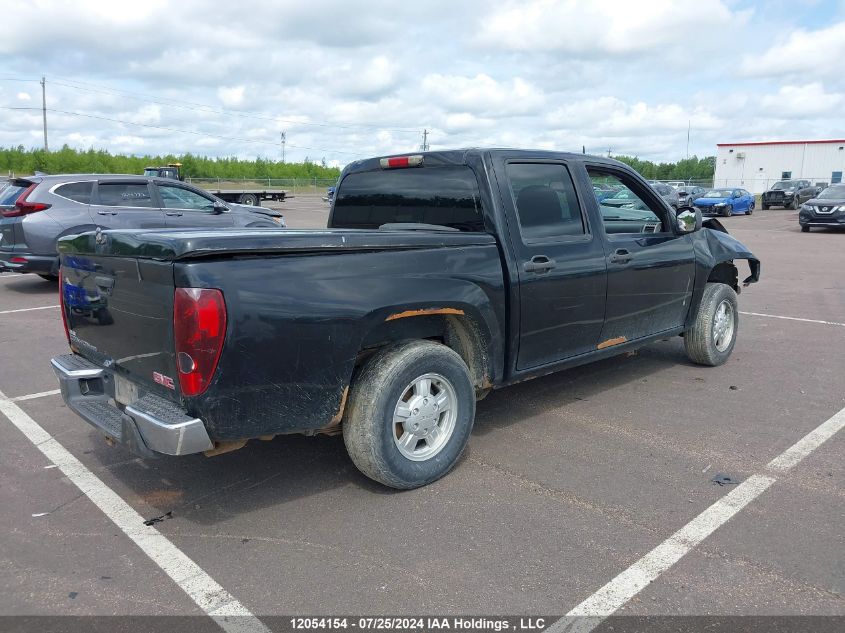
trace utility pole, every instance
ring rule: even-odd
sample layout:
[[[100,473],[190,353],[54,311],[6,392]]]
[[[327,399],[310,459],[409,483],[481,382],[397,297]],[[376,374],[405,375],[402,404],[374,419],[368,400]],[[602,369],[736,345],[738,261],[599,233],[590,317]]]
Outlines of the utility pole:
[[[423,139],[421,147],[422,152],[423,151],[428,151],[430,147],[428,143],[428,130],[424,128],[423,135]]]
[[[690,157],[689,153],[690,137],[691,124],[691,120],[689,120],[688,123],[687,145],[686,155],[687,161]]]
[[[49,151],[48,147],[47,126],[46,101],[46,81],[43,75],[41,80],[42,94],[42,105],[43,125],[44,147],[44,151],[47,152]]]
[[[285,152],[286,136],[286,132],[284,131],[280,133],[281,138],[282,158],[282,163],[285,163]]]

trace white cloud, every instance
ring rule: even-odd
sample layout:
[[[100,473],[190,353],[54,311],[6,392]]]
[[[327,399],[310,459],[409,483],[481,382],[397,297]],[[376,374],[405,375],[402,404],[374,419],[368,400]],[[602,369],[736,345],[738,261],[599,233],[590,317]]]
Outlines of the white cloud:
[[[539,50],[568,52],[581,56],[603,53],[614,55],[659,51],[668,45],[689,45],[691,34],[706,32],[707,38],[697,37],[694,41],[699,50],[720,37],[717,27],[739,26],[751,16],[748,12],[734,13],[722,0],[651,0],[647,2],[632,2],[628,0],[605,1],[549,0],[510,1],[492,10],[487,18],[483,20],[477,40],[479,44],[521,51],[534,51]]]
[[[845,95],[826,92],[821,83],[815,82],[810,84],[798,86],[790,85],[782,86],[776,95],[764,95],[761,100],[761,110],[769,116],[785,118],[798,118],[823,117],[827,115],[837,115],[840,119],[845,105]]]
[[[499,116],[531,113],[539,111],[545,103],[544,95],[537,87],[518,77],[501,83],[483,72],[472,77],[436,74],[425,75],[421,83],[421,91],[437,103],[455,112],[495,113]]]
[[[239,85],[240,86],[226,87],[221,86],[217,90],[217,95],[221,102],[227,107],[233,107],[241,105],[244,99],[245,86]]]
[[[28,93],[24,92],[21,92],[17,93],[17,99],[23,101],[30,101],[31,97]]]
[[[750,53],[743,56],[740,70],[743,75],[751,77],[783,77],[787,75],[801,75],[814,78],[825,77],[842,77],[842,61],[845,57],[845,20],[824,28],[813,31],[800,29],[792,31],[785,40],[774,45],[761,54]]]

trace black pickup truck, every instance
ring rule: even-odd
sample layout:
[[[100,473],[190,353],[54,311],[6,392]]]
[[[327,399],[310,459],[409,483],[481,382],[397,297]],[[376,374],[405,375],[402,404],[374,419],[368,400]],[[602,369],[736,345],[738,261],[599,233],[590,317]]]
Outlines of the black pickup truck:
[[[72,353],[52,360],[67,405],[103,433],[141,455],[218,454],[241,447],[250,439],[293,433],[342,433],[351,459],[367,476],[395,488],[412,488],[432,482],[452,469],[470,436],[477,401],[491,389],[625,352],[666,336],[683,335],[687,353],[694,362],[714,366],[725,362],[734,347],[738,326],[739,259],[751,268],[745,284],[759,280],[760,262],[715,220],[704,222],[695,208],[672,209],[636,172],[615,161],[580,154],[502,149],[470,149],[368,159],[351,164],[342,173],[326,230],[97,231],[61,239],[61,302]],[[602,207],[594,194],[594,185],[611,185],[632,195],[630,207]]]

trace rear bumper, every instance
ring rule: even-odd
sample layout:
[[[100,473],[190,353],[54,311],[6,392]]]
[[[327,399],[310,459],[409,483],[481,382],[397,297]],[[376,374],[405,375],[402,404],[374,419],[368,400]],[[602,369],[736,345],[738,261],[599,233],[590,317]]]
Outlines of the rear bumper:
[[[63,399],[71,410],[108,437],[128,447],[132,452],[144,457],[152,457],[157,454],[178,455],[191,454],[211,449],[213,445],[201,420],[189,416],[177,405],[154,394],[143,395],[121,409],[115,401],[115,377],[112,371],[97,366],[78,354],[68,354],[53,358],[51,363],[58,378]]]
[[[7,251],[0,251],[0,271],[8,271],[24,273],[57,274],[58,268],[58,256],[50,256],[34,255],[23,252]]]

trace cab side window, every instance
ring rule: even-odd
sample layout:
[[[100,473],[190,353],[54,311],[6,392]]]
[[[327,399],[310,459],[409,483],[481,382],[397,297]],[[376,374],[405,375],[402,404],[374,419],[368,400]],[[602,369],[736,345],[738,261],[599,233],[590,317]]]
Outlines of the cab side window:
[[[518,217],[522,238],[527,242],[567,236],[582,236],[586,234],[586,228],[571,176],[566,166],[552,163],[510,163],[505,167]]]
[[[607,234],[626,233],[657,233],[665,231],[669,225],[665,208],[655,200],[656,194],[649,195],[642,184],[626,175],[600,169],[589,167],[588,172],[594,186],[611,188],[615,191],[612,196],[597,200],[602,217],[604,229]]]

